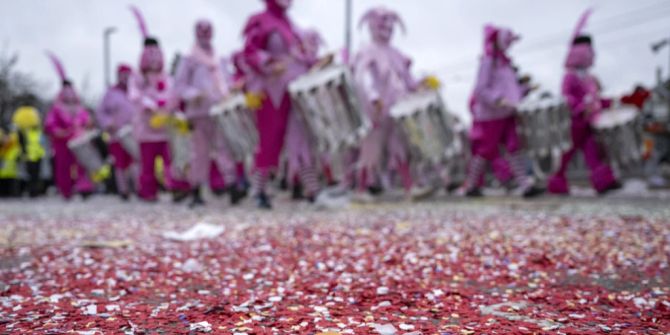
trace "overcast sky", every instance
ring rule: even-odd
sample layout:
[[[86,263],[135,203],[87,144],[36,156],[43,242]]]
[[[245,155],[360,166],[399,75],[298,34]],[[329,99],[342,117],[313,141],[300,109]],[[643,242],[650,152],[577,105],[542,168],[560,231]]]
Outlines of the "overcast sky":
[[[670,56],[667,49],[657,56],[650,52],[651,43],[670,36],[670,1],[664,0],[443,0],[354,0],[354,23],[370,7],[381,4],[400,12],[408,28],[406,36],[398,33],[394,42],[415,60],[414,71],[416,75],[435,74],[445,83],[444,96],[453,111],[467,115],[466,102],[473,83],[481,50],[482,28],[485,23],[493,22],[511,27],[523,36],[523,40],[512,50],[515,62],[548,90],[558,92],[564,59],[571,31],[582,11],[592,5],[596,10],[588,28],[595,38],[598,55],[596,73],[600,76],[607,94],[619,94],[637,83],[651,84],[655,82],[655,68],[662,65],[666,74]],[[168,60],[177,52],[190,50],[193,38],[193,23],[199,18],[208,18],[214,21],[216,46],[220,53],[226,54],[241,47],[241,29],[248,16],[262,8],[262,0],[136,0],[50,0],[0,0],[0,40],[2,47],[18,51],[20,56],[19,68],[32,74],[45,84],[45,97],[54,94],[59,85],[56,75],[44,54],[44,50],[50,49],[61,57],[69,74],[85,97],[93,99],[101,95],[103,88],[102,32],[105,27],[114,26],[119,30],[112,38],[112,59],[114,64],[120,61],[136,64],[141,46],[140,33],[127,5],[132,2],[144,12],[150,33],[159,37]],[[300,26],[319,28],[327,42],[327,48],[333,50],[341,48],[344,42],[344,0],[295,0],[291,15]],[[355,30],[353,49],[368,41],[368,30]]]

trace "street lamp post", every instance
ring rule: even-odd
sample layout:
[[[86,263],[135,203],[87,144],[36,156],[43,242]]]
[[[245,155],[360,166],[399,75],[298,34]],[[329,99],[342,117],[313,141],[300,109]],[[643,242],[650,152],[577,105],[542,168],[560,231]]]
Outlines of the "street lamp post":
[[[653,44],[652,45],[652,51],[657,54],[662,49],[667,46],[670,52],[670,38],[666,39],[662,40]],[[670,59],[669,57],[668,72],[668,80],[670,80]]]
[[[345,0],[345,55],[344,53],[345,60],[348,64],[350,58],[352,39],[352,0]]]
[[[112,34],[116,32],[116,27],[106,27],[103,33],[104,47],[104,74],[105,88],[109,88],[111,86],[110,77],[110,38]]]

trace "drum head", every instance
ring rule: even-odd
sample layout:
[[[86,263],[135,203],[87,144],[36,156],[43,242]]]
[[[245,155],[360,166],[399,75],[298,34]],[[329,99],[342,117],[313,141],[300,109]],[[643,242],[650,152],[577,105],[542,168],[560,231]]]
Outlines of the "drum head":
[[[632,107],[620,107],[622,108],[607,110],[597,116],[593,124],[596,129],[608,129],[631,122],[635,119],[638,113],[636,109]]]

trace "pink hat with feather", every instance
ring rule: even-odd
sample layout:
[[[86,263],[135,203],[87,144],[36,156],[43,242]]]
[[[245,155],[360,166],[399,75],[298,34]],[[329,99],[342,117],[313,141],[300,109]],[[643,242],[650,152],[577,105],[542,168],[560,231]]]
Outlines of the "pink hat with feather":
[[[164,58],[158,39],[149,35],[149,34],[145,19],[140,11],[137,7],[131,5],[130,9],[138,22],[138,25],[143,38],[143,42],[144,48],[140,60],[140,70],[143,72],[148,72],[152,71],[157,72],[162,72],[164,65]]]
[[[56,55],[49,51],[46,51],[47,55],[51,61],[54,67],[61,82],[61,89],[58,95],[57,100],[60,102],[68,104],[75,104],[79,102],[79,100],[71,81],[69,80],[67,75],[65,69],[60,60]]]
[[[593,11],[592,9],[587,9],[582,15],[579,20],[571,37],[571,43],[566,61],[566,67],[571,68],[580,68],[585,69],[593,66],[595,59],[595,52],[592,45],[592,37],[585,32],[585,28]]]

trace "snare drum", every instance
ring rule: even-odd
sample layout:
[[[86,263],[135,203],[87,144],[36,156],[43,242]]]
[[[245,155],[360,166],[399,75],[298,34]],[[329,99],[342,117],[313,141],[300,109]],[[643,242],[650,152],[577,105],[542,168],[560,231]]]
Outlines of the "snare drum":
[[[80,165],[83,166],[89,175],[94,175],[100,172],[104,168],[105,163],[100,153],[95,146],[94,141],[101,133],[97,130],[91,130],[82,133],[68,142],[68,147],[75,157]]]
[[[289,85],[289,90],[293,103],[293,108],[303,120],[312,138],[316,150],[325,153],[334,153],[355,146],[367,135],[371,128],[371,123],[366,113],[363,112],[362,106],[349,68],[343,65],[332,65],[322,69],[305,74],[294,81]]]
[[[572,147],[571,132],[571,116],[567,105],[561,100],[557,100],[550,97],[528,100],[521,105],[517,113],[518,127],[518,132],[521,137],[528,155],[532,161],[533,169],[536,176],[543,179],[559,170],[563,154]]]
[[[613,109],[607,110],[598,115],[593,122],[592,125],[596,132],[598,140],[604,148],[611,163],[620,167],[630,167],[640,163],[642,158],[643,147],[642,136],[642,123],[637,110],[633,107],[621,107]]]
[[[245,95],[240,93],[229,97],[222,102],[216,105],[211,109],[210,114],[221,131],[226,145],[232,158],[237,161],[243,161],[250,160],[256,152],[259,140],[259,135],[257,130],[253,112],[247,107]]]
[[[140,152],[139,145],[137,141],[133,135],[133,129],[132,125],[128,125],[121,128],[117,133],[117,138],[120,144],[136,162],[140,160]]]
[[[421,91],[409,95],[398,102],[390,109],[390,115],[401,128],[407,139],[414,155],[426,160],[436,163],[442,163],[445,159],[455,157],[462,148],[457,145],[461,143],[455,140],[454,123],[454,118],[448,113],[440,95],[437,91]]]

